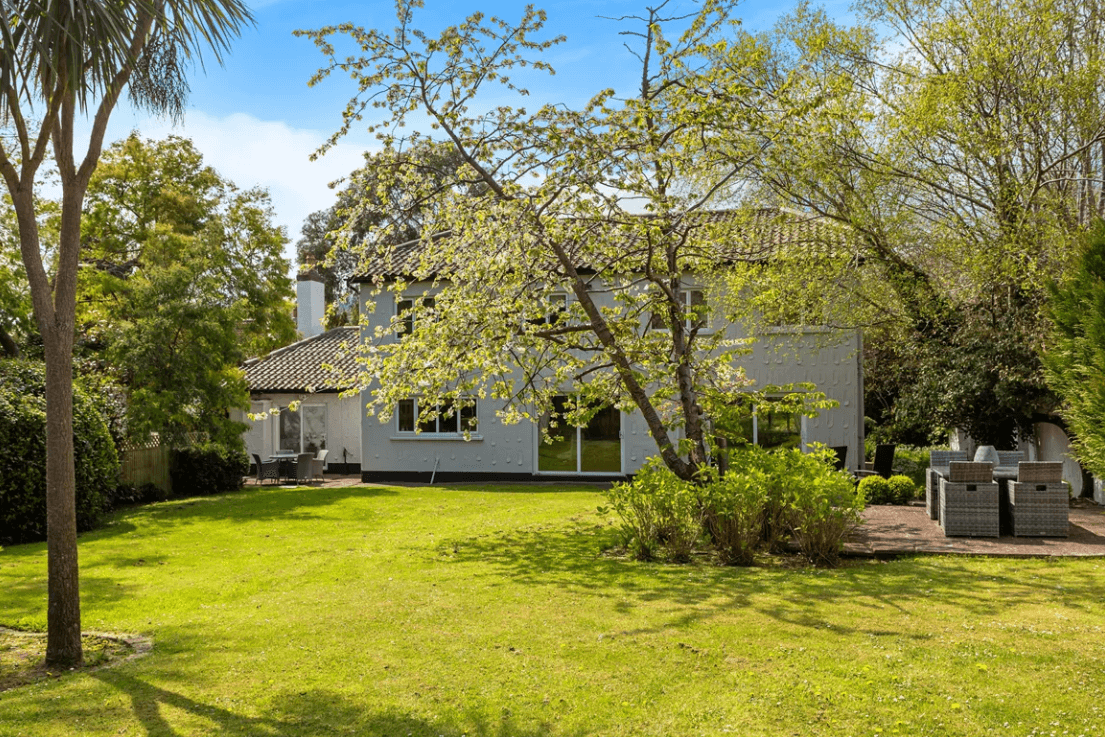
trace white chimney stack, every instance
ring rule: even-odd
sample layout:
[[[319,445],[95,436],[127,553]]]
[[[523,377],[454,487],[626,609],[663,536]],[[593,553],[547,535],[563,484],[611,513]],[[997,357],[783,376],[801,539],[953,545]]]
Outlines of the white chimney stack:
[[[322,277],[312,269],[297,275],[297,328],[305,339],[324,333],[323,322],[325,315],[325,287]]]

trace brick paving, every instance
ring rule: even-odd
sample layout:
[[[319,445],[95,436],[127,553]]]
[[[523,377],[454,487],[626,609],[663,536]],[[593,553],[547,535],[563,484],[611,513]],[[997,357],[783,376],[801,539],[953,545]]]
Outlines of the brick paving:
[[[845,546],[845,554],[857,556],[888,557],[905,554],[928,554],[932,553],[1010,557],[1063,556],[1105,556],[1105,507],[1078,500],[1069,509],[1069,537],[1014,537],[982,538],[946,537],[935,521],[930,519],[924,506],[870,506],[864,512],[865,523]]]

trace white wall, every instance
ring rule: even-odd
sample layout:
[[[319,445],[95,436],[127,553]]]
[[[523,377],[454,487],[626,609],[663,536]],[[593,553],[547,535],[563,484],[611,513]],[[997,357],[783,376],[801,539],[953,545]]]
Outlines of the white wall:
[[[821,332],[764,335],[755,345],[753,351],[741,361],[758,386],[810,382],[841,406],[806,420],[806,441],[848,447],[848,467],[860,467],[863,451],[862,340],[858,331],[836,336]],[[497,405],[487,400],[478,406],[479,430],[471,440],[431,438],[424,435],[399,436],[396,417],[382,425],[376,417],[362,417],[362,472],[432,472],[436,466],[438,473],[535,473],[536,432],[532,423],[505,426],[494,414]],[[641,467],[647,457],[659,453],[642,417],[636,412],[622,416],[622,439],[624,472],[633,473]],[[372,336],[377,326],[386,326],[395,313],[395,294],[386,291],[377,296],[374,311],[366,303],[369,289],[361,287],[361,313],[367,321],[361,335]],[[411,284],[405,294],[418,294],[428,285]],[[731,337],[741,337],[734,325],[725,328]],[[786,345],[777,352],[769,348]]]
[[[318,393],[314,394],[268,394],[255,396],[252,403],[255,407],[264,406],[266,411],[270,408],[286,409],[293,400],[308,405],[325,405],[327,409],[327,465],[334,463],[344,463],[359,464],[361,457],[361,406],[358,397],[342,398],[334,393]],[[275,449],[279,448],[279,416],[271,416],[266,419],[253,423],[250,431],[245,434],[248,452],[258,454],[264,459],[270,457]]]

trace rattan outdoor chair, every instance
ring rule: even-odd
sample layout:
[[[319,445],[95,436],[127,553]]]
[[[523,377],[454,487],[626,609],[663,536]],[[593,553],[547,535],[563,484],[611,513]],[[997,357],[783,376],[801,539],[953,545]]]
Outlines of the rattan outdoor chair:
[[[949,465],[948,477],[940,479],[940,522],[946,536],[966,536],[999,537],[999,485],[993,479],[993,467],[991,463],[960,462],[952,461]]]
[[[1069,495],[1066,484],[1062,481],[1062,462],[1021,462],[1018,466],[1018,480],[1009,482],[1009,494],[1013,523],[1013,535],[1018,536],[1049,536],[1066,537],[1069,533]]]
[[[312,479],[317,478],[324,480],[324,472],[325,460],[328,454],[328,449],[323,449],[318,451],[318,455],[313,460],[311,476]]]
[[[939,486],[939,475],[934,469],[938,467],[946,467],[953,461],[969,461],[967,451],[930,451],[930,466],[926,473],[926,506],[930,519],[939,521],[940,517]]]
[[[258,454],[252,454],[256,468],[256,477],[258,484],[262,483],[267,479],[271,479],[279,483],[280,479],[279,470],[279,461],[273,460],[266,462],[262,462]]]
[[[300,453],[297,458],[295,470],[296,482],[310,482],[312,477],[314,460],[314,454],[310,453]]]

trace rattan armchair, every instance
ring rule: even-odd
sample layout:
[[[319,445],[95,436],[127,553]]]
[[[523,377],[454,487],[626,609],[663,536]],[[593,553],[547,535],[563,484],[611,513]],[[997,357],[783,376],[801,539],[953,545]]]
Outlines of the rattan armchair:
[[[947,467],[952,461],[969,461],[967,451],[930,451],[930,465],[926,474],[926,506],[930,519],[939,521],[940,517],[939,484],[940,475],[935,469],[939,467]]]
[[[1013,523],[1013,535],[1018,536],[1049,536],[1066,537],[1069,533],[1069,493],[1062,479],[1062,462],[1021,462],[1018,466],[1018,480],[1009,482],[1009,494]]]
[[[262,462],[258,454],[252,454],[256,469],[256,477],[258,484],[262,483],[267,479],[271,479],[279,482],[279,461],[275,460],[271,460],[267,462]]]
[[[949,464],[948,478],[941,477],[939,484],[940,494],[940,522],[946,536],[966,536],[999,537],[999,485],[993,479],[993,467],[991,463],[959,462],[954,461]]]

